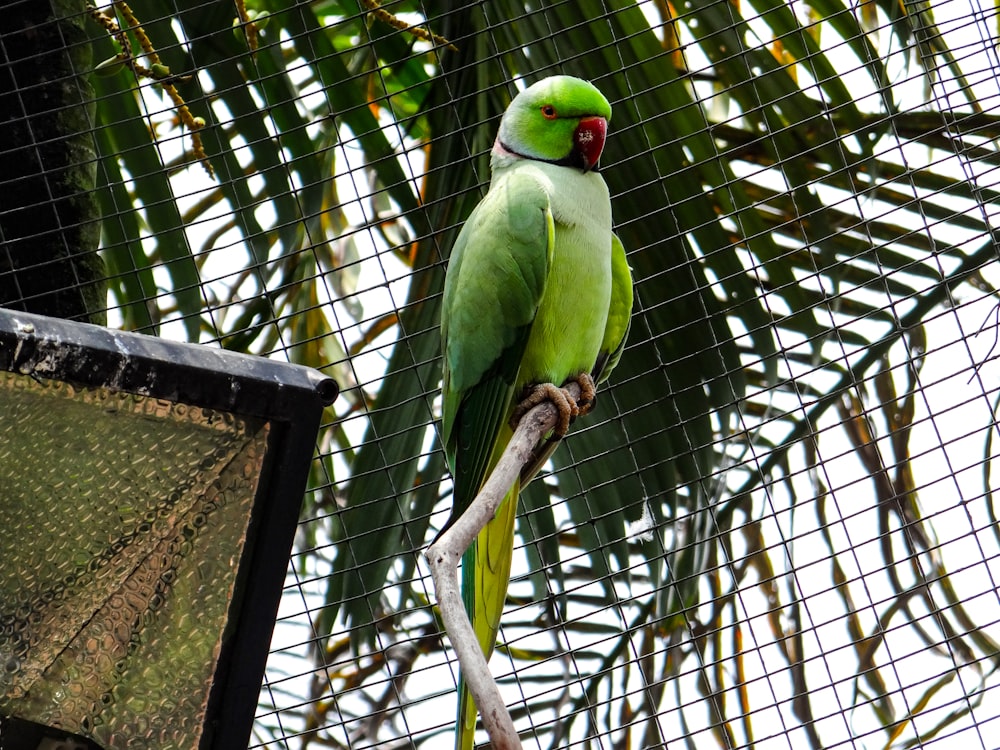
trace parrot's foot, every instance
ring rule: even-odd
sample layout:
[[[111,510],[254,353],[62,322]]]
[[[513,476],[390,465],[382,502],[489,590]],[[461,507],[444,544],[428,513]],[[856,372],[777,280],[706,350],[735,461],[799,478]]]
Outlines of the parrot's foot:
[[[550,383],[543,383],[531,387],[525,398],[515,407],[511,419],[511,425],[514,429],[523,416],[534,407],[547,401],[551,402],[556,408],[558,415],[556,424],[553,431],[555,436],[561,438],[568,431],[571,420],[579,413],[579,408],[566,391]]]
[[[582,416],[588,414],[592,409],[596,403],[596,387],[593,379],[589,372],[584,372],[579,374],[576,378],[571,379],[566,383],[575,382],[580,386],[580,396],[577,400],[578,415]]]
[[[557,440],[562,438],[567,432],[571,421],[579,415],[588,413],[592,408],[596,399],[596,390],[594,382],[589,373],[584,372],[566,382],[576,382],[580,389],[580,397],[576,399],[563,387],[557,387],[551,383],[534,385],[520,403],[515,407],[511,420],[511,426],[515,429],[517,424],[526,413],[539,404],[549,401],[554,405],[558,413],[557,421],[553,431],[553,437]]]

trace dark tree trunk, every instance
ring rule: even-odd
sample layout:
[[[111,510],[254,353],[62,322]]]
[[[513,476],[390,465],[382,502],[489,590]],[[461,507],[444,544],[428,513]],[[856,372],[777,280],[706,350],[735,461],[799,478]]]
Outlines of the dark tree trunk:
[[[0,16],[0,306],[57,317],[82,319],[97,323],[105,322],[106,290],[103,265],[97,253],[100,231],[98,208],[95,192],[96,158],[92,135],[95,103],[89,79],[93,66],[84,0],[17,0],[5,3]]]

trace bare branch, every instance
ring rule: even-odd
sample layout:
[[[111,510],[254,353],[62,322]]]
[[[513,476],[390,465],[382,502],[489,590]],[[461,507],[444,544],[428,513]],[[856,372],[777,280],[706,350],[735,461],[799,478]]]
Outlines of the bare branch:
[[[536,446],[558,421],[558,413],[554,404],[547,401],[533,408],[522,417],[506,449],[481,491],[459,519],[428,548],[425,554],[429,564],[443,622],[459,661],[464,678],[475,701],[493,748],[500,750],[518,750],[521,745],[509,713],[490,672],[464,607],[458,582],[457,569],[462,556],[479,533],[493,517],[524,466],[533,459]],[[579,384],[572,382],[565,387],[574,403],[580,396]]]

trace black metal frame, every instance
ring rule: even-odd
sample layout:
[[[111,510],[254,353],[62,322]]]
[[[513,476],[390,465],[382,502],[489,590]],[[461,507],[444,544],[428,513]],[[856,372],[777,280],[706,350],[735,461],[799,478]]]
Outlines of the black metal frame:
[[[0,309],[0,369],[42,379],[55,379],[79,385],[144,395],[268,420],[272,424],[264,467],[254,502],[224,640],[210,694],[201,750],[247,747],[305,485],[323,410],[338,396],[337,384],[314,369],[204,346],[188,344],[71,321]]]

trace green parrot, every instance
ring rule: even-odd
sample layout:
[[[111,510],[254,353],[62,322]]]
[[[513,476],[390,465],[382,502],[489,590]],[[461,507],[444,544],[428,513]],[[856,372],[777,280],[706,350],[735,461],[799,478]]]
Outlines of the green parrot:
[[[444,358],[442,436],[454,484],[453,509],[446,529],[471,504],[510,441],[517,418],[532,405],[552,398],[561,414],[553,435],[536,449],[536,460],[524,470],[493,518],[462,557],[463,601],[486,659],[493,651],[510,576],[517,499],[520,489],[546,461],[572,418],[589,410],[594,398],[594,386],[604,381],[618,361],[628,333],[633,298],[632,279],[621,241],[613,234],[609,191],[597,169],[611,114],[609,103],[593,84],[567,75],[546,78],[519,93],[504,113],[492,152],[490,189],[462,228],[451,254],[444,289],[441,331]],[[464,682],[460,680],[456,748],[466,750],[473,746],[477,710]],[[581,384],[581,400],[572,402],[560,387],[574,380]]]

